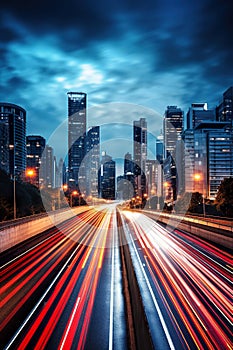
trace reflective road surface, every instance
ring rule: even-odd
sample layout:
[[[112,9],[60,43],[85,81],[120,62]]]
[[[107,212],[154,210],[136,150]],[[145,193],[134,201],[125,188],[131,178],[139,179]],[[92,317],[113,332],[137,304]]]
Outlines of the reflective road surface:
[[[1,309],[0,320],[1,348],[8,349],[128,349],[127,324],[125,314],[125,301],[122,283],[122,273],[116,212],[116,205],[110,205],[96,209],[89,207],[80,209],[79,215],[63,223],[60,227],[51,229],[1,254]],[[130,211],[120,211],[125,238],[129,246],[133,265],[137,279],[153,344],[156,349],[232,349],[232,272],[231,257],[229,253],[198,238],[177,230],[171,232],[143,214]]]

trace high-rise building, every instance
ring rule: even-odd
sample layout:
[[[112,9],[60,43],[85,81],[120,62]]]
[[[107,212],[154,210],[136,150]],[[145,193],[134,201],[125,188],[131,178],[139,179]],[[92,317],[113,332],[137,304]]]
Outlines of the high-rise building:
[[[164,151],[164,158],[168,157],[169,153],[172,157],[175,157],[176,143],[177,141],[181,136],[182,131],[183,127],[183,111],[179,108],[176,106],[168,106],[166,110],[164,116],[163,125],[163,129]]]
[[[41,187],[54,188],[55,186],[55,175],[56,163],[54,155],[54,151],[52,147],[48,145],[46,145],[42,155],[40,171],[40,181]]]
[[[0,144],[1,148],[0,155],[0,166],[5,170],[12,176],[23,176],[26,168],[26,111],[21,107],[17,105],[9,103],[0,103],[0,140],[1,138]],[[6,165],[6,161],[8,161],[8,165]]]
[[[194,129],[199,124],[203,122],[215,122],[216,120],[216,113],[214,109],[208,109],[208,107],[207,103],[192,103],[187,113],[185,122],[185,129]]]
[[[189,193],[194,192],[194,162],[195,158],[194,145],[194,130],[192,129],[185,129],[182,136],[184,149],[183,154],[184,154],[183,163],[182,170],[183,168],[184,187],[184,191]]]
[[[156,160],[147,160],[146,163],[146,171],[147,189],[147,193],[149,197],[153,196],[157,194],[156,179],[158,169],[157,164],[158,166],[158,161]]]
[[[164,151],[164,160],[163,164],[164,170],[164,182],[167,186],[167,192],[169,188],[169,196],[167,196],[167,201],[170,201],[172,203],[176,200],[177,196],[178,181],[177,162],[178,160],[177,145],[181,140],[181,136],[183,129],[183,123],[184,119],[182,110],[176,106],[168,106],[164,114],[163,127]]]
[[[147,156],[147,123],[145,118],[140,118],[140,120],[138,121],[134,121],[133,135],[134,139],[134,143],[133,148],[134,146],[134,151],[135,175],[139,175],[143,173],[145,173],[145,167]]]
[[[55,180],[55,187],[58,188],[62,188],[63,185],[66,184],[66,168],[64,160],[61,158],[60,158],[58,163],[55,165],[57,165],[56,169]]]
[[[199,174],[199,181],[194,181],[194,190],[203,194],[205,198],[213,199],[216,197],[218,189],[223,179],[233,176],[233,136],[232,129],[229,130],[229,123],[219,122],[213,123],[202,123],[197,126],[194,131],[194,174]]]
[[[42,136],[36,135],[28,135],[26,138],[27,161],[27,168],[29,168],[33,169],[34,174],[31,179],[31,183],[32,183],[38,187],[39,187],[40,181],[39,176],[39,172],[41,161],[42,155],[46,144],[45,140]]]
[[[132,156],[128,151],[125,155],[124,160],[124,175],[126,175],[128,173],[133,174],[134,168],[134,164],[132,160]]]
[[[140,120],[138,121],[134,121],[133,128],[133,138],[134,164],[135,186],[136,194],[140,196],[141,198],[146,192],[146,179],[145,172],[146,168],[147,152],[147,123],[145,118],[140,118]]]
[[[216,109],[217,119],[220,121],[227,122],[231,122],[232,125],[233,123],[233,87],[229,87],[223,94],[223,100],[220,104]]]
[[[98,173],[100,165],[100,127],[98,126],[93,126],[88,130],[86,140],[86,155],[85,159],[86,175],[86,194],[90,196],[90,195],[94,197],[98,197]]]
[[[211,200],[216,197],[219,187],[222,181],[226,178],[233,177],[233,130],[227,127],[220,130],[214,130],[209,132],[207,138],[208,162],[208,196]]]
[[[86,174],[85,165],[83,161],[85,157],[85,148],[86,126],[86,115],[87,97],[85,93],[79,92],[68,92],[68,150],[69,148],[68,155],[69,181],[69,185],[73,184],[73,186],[80,188],[85,188],[85,178]]]
[[[0,169],[6,171],[4,172],[9,173],[9,136],[7,124],[3,122],[2,123],[0,118]]]
[[[135,193],[134,188],[134,177],[132,173],[128,173],[127,175],[122,175],[117,177],[117,198],[123,200],[127,200],[133,198]]]
[[[161,164],[163,162],[164,156],[164,147],[163,138],[163,134],[161,133],[156,139],[156,157],[157,161]]]
[[[109,155],[107,155],[105,151],[102,155],[101,165],[99,171],[99,187],[98,185],[99,191],[99,195],[100,197],[106,199],[113,200],[115,199],[116,191],[115,187],[116,177],[116,164]]]

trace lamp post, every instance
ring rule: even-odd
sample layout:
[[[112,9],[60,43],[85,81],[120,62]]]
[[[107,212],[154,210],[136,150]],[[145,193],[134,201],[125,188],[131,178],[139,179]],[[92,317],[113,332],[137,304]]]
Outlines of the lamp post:
[[[201,173],[198,173],[194,174],[194,181],[198,182],[199,184],[201,180],[202,182],[202,197],[203,213],[203,217],[207,216],[206,215],[205,210],[205,205],[204,190],[204,180],[203,175],[199,174]]]
[[[16,176],[14,173],[13,180],[13,204],[14,220],[15,220],[17,216],[16,203]]]

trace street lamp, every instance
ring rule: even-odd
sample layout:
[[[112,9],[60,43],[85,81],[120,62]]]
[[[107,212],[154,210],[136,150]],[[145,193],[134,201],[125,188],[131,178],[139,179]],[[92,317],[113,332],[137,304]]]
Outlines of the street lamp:
[[[62,187],[64,192],[66,192],[68,189],[68,185],[66,184],[65,183]]]
[[[25,176],[26,174],[26,179],[29,179],[28,183],[29,181],[31,184],[32,180],[32,179],[35,175],[35,170],[31,168],[27,168],[29,169],[26,169]]]
[[[204,190],[204,180],[203,176],[199,173],[195,173],[197,174],[194,174],[194,181],[198,182],[199,184],[201,180],[202,182],[202,198],[203,212],[203,216],[204,218],[206,214],[205,211],[205,205]]]
[[[13,180],[13,199],[14,203],[13,204],[14,220],[15,220],[17,216],[16,201],[16,176],[14,173]]]
[[[26,171],[26,175],[29,177],[33,177],[34,175],[34,169],[27,169]]]

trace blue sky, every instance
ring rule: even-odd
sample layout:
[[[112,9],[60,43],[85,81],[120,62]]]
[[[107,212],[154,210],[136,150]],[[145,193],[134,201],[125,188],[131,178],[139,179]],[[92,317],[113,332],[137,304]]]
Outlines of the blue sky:
[[[215,107],[219,102],[224,91],[232,85],[233,77],[233,22],[231,18],[233,11],[233,2],[229,0],[220,1],[216,0],[149,0],[87,1],[68,0],[64,2],[50,1],[29,1],[3,0],[1,5],[0,52],[1,67],[0,94],[1,101],[19,104],[27,110],[27,134],[40,134],[48,139],[51,133],[67,118],[67,91],[80,91],[88,93],[88,106],[91,107],[114,102],[121,103],[138,104],[153,110],[156,114],[161,116],[161,122],[152,115],[148,119],[148,128],[154,134],[158,134],[162,126],[162,116],[167,105],[177,105],[186,111],[192,102],[208,102],[209,107]],[[103,123],[131,123],[133,119],[110,114]],[[103,124],[98,118],[88,116],[88,125]]]

